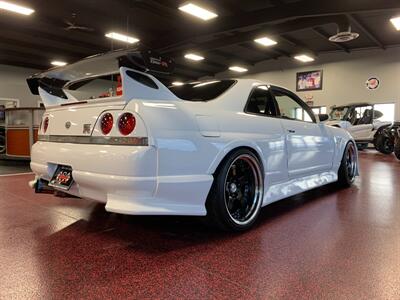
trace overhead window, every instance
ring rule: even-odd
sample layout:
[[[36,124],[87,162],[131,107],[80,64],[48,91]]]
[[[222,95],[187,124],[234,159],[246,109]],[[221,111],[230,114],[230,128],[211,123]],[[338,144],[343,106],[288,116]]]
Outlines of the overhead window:
[[[394,122],[395,118],[395,104],[393,103],[389,103],[387,104],[378,104],[374,105],[374,109],[375,113],[374,114],[375,119],[376,119],[383,122]],[[382,115],[378,114],[375,112],[380,112]]]
[[[312,121],[309,114],[303,109],[298,107],[296,113],[297,119],[309,122],[313,122]],[[327,107],[325,106],[320,106],[316,107],[311,107],[312,111],[313,111],[314,115],[325,114],[326,114],[327,110]]]

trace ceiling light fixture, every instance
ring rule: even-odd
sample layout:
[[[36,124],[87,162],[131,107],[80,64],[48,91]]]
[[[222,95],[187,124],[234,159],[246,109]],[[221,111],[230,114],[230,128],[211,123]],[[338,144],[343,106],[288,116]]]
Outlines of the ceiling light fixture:
[[[175,86],[180,86],[184,85],[184,83],[179,81],[172,82],[172,85]]]
[[[192,3],[188,3],[179,7],[179,10],[192,15],[205,21],[218,17],[219,16],[215,13],[199,6]]]
[[[51,63],[52,65],[60,67],[63,66],[67,65],[67,63],[62,61],[52,61]]]
[[[396,17],[389,20],[391,21],[391,22],[398,32],[399,30],[400,32],[400,17]]]
[[[127,43],[132,44],[139,42],[140,40],[135,37],[133,37],[118,33],[114,32],[110,32],[104,35],[106,36],[106,37],[123,42]]]
[[[314,61],[314,58],[311,57],[307,55],[301,54],[303,55],[299,55],[294,57],[295,59],[305,63],[307,62],[311,62]]]
[[[233,66],[229,67],[229,70],[236,72],[243,73],[243,72],[247,72],[248,70],[248,69],[238,66]]]
[[[204,60],[204,57],[201,56],[196,54],[190,53],[189,53],[184,56],[185,58],[190,60],[199,61]]]
[[[272,46],[277,44],[277,42],[267,37],[262,37],[254,40],[255,42],[264,46]]]
[[[23,15],[28,16],[34,13],[36,11],[32,9],[31,8],[18,5],[8,2],[4,1],[0,1],[0,9],[2,9],[10,11]]]

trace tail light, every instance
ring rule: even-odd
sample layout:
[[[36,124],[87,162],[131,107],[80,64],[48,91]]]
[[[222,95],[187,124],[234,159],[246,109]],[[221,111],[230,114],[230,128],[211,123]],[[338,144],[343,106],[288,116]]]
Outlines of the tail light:
[[[44,120],[43,125],[43,131],[45,134],[48,128],[49,123],[49,119],[47,116]]]
[[[107,113],[102,116],[100,125],[102,133],[105,135],[109,134],[111,131],[113,127],[113,117],[111,113]]]
[[[136,120],[132,113],[125,113],[120,116],[118,124],[119,130],[122,135],[129,135],[135,128],[136,124]]]

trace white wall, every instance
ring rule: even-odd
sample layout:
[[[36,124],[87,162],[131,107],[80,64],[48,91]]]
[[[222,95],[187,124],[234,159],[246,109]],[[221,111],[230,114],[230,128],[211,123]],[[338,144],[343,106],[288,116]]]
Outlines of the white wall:
[[[26,82],[26,78],[35,73],[39,70],[9,66],[5,65],[0,65],[0,98],[7,98],[20,99],[20,107],[38,107],[37,101],[41,99],[38,96],[32,95],[30,91]]]
[[[318,70],[323,70],[323,91],[298,92],[297,94],[304,99],[309,95],[313,96],[314,105],[323,105],[329,107],[335,105],[357,102],[390,103],[396,103],[396,120],[400,120],[400,48],[391,48],[386,50],[366,50],[349,53],[332,53],[320,55],[316,58],[315,63],[305,64],[295,62],[290,58],[284,58],[277,60],[265,61],[249,68],[249,72],[242,78],[253,78],[283,86],[295,92],[296,90],[296,72]],[[366,80],[372,76],[380,78],[381,85],[378,90],[372,91],[368,90],[365,85]],[[236,76],[231,72],[225,72],[217,75],[218,78]]]

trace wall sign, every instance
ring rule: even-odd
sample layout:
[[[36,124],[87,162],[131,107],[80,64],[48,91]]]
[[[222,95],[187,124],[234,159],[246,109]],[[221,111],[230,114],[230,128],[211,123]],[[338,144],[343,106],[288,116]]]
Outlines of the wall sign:
[[[367,89],[371,90],[375,90],[379,88],[380,84],[380,80],[376,77],[372,77],[370,78],[366,81],[366,85]]]

